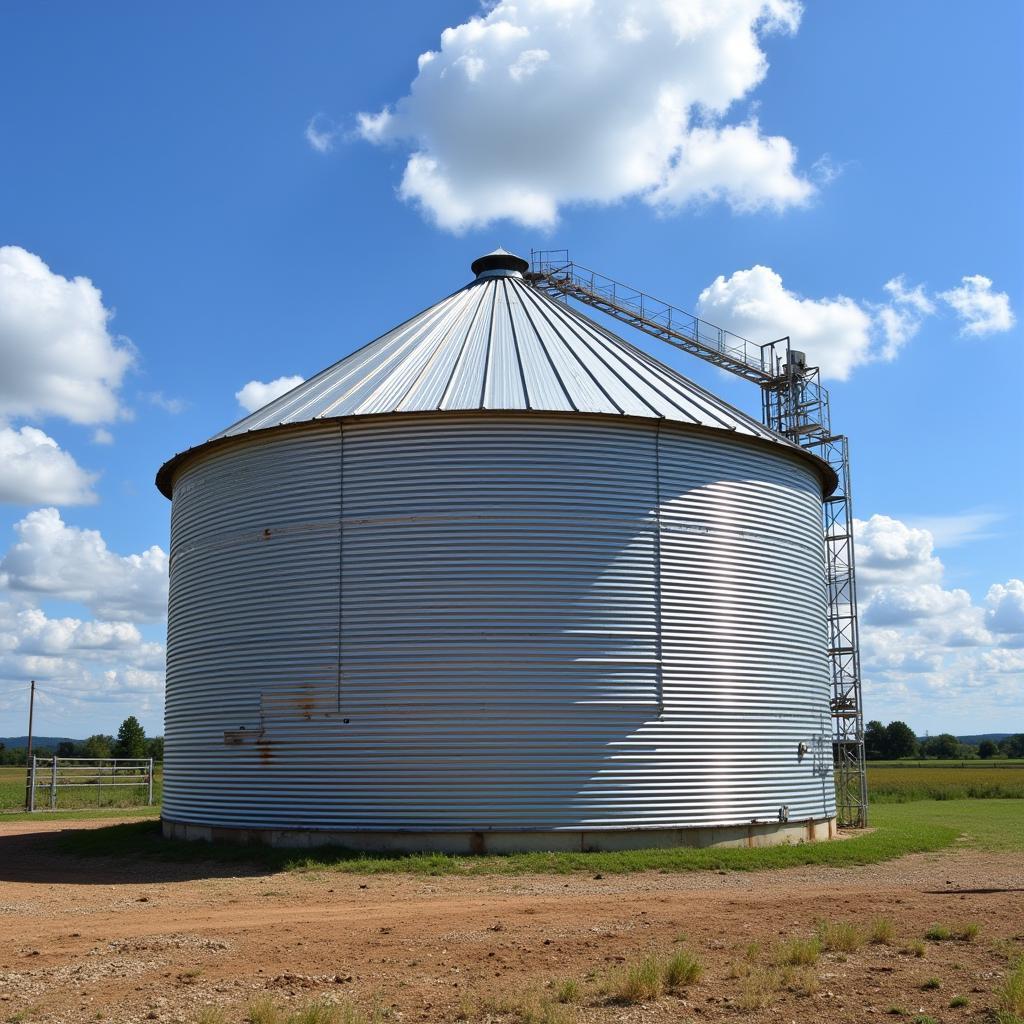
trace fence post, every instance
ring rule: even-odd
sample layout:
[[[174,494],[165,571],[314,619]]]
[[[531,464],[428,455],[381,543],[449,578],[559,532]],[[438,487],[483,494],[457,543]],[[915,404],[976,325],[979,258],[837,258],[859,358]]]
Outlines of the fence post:
[[[30,770],[29,801],[29,811],[32,812],[35,810],[36,765],[37,758],[33,756]]]
[[[55,810],[57,806],[57,758],[55,755],[52,760],[50,803],[51,810]]]
[[[154,759],[150,757],[148,765],[148,804],[153,805],[154,770]]]

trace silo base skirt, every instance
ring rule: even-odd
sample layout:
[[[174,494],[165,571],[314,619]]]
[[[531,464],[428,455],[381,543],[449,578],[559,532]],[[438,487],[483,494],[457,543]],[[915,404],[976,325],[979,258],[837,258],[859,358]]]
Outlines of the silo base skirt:
[[[669,828],[570,830],[419,831],[285,829],[230,827],[184,823],[163,818],[163,835],[168,839],[258,845],[286,848],[309,848],[330,846],[369,852],[441,852],[465,855],[491,853],[608,851],[679,847],[721,848],[758,847],[830,840],[837,836],[836,818],[827,818],[700,827]]]

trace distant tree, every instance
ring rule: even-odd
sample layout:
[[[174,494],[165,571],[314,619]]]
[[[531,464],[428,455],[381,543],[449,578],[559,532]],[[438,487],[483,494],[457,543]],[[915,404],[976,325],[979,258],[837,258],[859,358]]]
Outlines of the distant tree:
[[[71,758],[76,756],[77,746],[74,741],[66,740],[58,744],[57,756],[63,758]]]
[[[915,733],[906,723],[898,720],[889,723],[885,730],[885,741],[886,757],[893,759],[912,757],[917,751],[918,745]]]
[[[82,745],[82,756],[88,758],[108,758],[112,757],[113,747],[113,737],[101,734],[96,734],[86,739]]]
[[[921,745],[921,753],[926,757],[946,759],[956,759],[960,753],[960,744],[955,737],[948,733],[944,733],[926,739]]]
[[[870,760],[879,760],[887,757],[887,738],[885,726],[879,721],[874,720],[867,723],[865,730],[865,757]]]
[[[146,740],[146,752],[145,756],[151,758],[156,762],[162,762],[164,754],[164,739],[161,735],[160,737],[153,737]]]
[[[978,747],[978,756],[982,759],[989,759],[995,757],[998,752],[998,748],[994,742],[990,740],[982,740]]]
[[[141,758],[146,756],[146,739],[144,730],[135,716],[129,716],[122,723],[118,731],[117,738],[114,748],[115,757],[126,758]]]
[[[1024,758],[1024,733],[1019,733],[1010,736],[1000,742],[999,747],[1004,756],[1014,758]]]

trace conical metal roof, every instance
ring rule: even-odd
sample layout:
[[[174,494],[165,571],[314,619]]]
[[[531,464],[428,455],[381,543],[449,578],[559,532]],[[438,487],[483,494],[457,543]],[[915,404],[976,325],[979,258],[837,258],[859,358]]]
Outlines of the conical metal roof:
[[[524,277],[528,262],[502,248],[473,261],[474,281],[215,435],[208,443],[256,431],[321,419],[397,413],[485,411],[528,411],[595,414],[661,419],[769,441],[807,455],[801,448],[588,318],[530,285]],[[161,468],[157,485],[167,493],[168,476],[180,455]]]
[[[499,250],[474,262],[478,277],[468,285],[214,436],[222,438],[277,426],[319,419],[379,414],[470,410],[572,412],[654,418],[713,428],[790,444],[776,433],[581,314],[530,286],[512,263],[528,264],[512,254]]]

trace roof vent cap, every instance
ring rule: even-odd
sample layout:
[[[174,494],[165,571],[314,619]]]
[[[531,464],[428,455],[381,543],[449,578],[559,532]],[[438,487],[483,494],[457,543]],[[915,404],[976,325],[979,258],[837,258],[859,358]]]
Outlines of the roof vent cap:
[[[522,277],[530,266],[528,261],[502,248],[498,247],[493,251],[476,259],[471,265],[471,269],[478,279],[487,277],[504,276]]]

